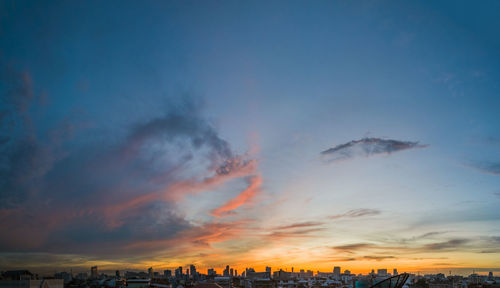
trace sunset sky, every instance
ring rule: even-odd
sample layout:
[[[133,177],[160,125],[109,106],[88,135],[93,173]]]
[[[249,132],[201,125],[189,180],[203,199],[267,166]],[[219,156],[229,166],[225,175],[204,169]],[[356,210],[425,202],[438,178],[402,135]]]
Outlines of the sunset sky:
[[[263,272],[264,267],[332,271],[334,265],[361,274],[378,268],[463,273],[500,271],[500,1],[258,1],[0,1],[0,270],[14,269],[83,271],[96,264],[101,270],[153,268],[157,270],[195,264],[200,272],[229,265],[241,272],[248,266]]]

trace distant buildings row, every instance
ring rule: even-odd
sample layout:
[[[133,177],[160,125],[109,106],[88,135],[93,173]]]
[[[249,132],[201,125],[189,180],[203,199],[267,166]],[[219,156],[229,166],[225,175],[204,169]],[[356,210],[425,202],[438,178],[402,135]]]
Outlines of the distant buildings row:
[[[134,272],[128,271],[123,274],[116,270],[113,276],[99,273],[98,266],[90,267],[90,276],[86,273],[80,273],[76,274],[64,272],[55,273],[54,276],[41,278],[25,270],[7,271],[1,273],[0,282],[0,288],[14,287],[19,288],[123,288],[127,287],[134,288],[149,288],[153,287],[162,288],[367,288],[392,276],[398,275],[398,271],[394,268],[392,275],[385,269],[378,269],[376,274],[373,269],[368,275],[355,275],[346,270],[342,273],[340,267],[335,266],[332,272],[314,272],[310,270],[288,271],[278,270],[273,272],[270,267],[266,267],[264,271],[258,272],[251,268],[247,268],[239,274],[237,270],[226,266],[220,275],[212,268],[207,270],[207,274],[200,274],[194,265],[189,265],[184,274],[183,267],[178,267],[172,274],[172,270],[165,270],[161,273],[153,271],[152,267],[148,268],[146,272]],[[442,274],[417,275],[405,274],[406,284],[401,288],[500,288],[500,279],[491,273],[487,276],[481,276],[474,273],[467,277],[457,276],[446,276]]]

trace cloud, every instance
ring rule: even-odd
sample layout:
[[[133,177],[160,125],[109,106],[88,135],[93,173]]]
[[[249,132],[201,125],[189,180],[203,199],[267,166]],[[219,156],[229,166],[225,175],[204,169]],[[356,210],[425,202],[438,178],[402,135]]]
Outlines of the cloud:
[[[334,147],[321,152],[322,159],[326,162],[335,162],[350,159],[356,157],[368,157],[379,154],[388,154],[404,150],[418,148],[425,148],[429,145],[422,145],[417,142],[404,141],[376,138],[365,138],[358,140],[354,140],[347,143],[338,145]]]
[[[124,135],[110,131],[95,138],[96,131],[74,130],[74,125],[66,121],[45,129],[45,133],[32,133],[42,128],[26,124],[30,121],[16,121],[24,124],[15,126],[17,133],[10,133],[8,141],[1,140],[0,176],[0,229],[10,233],[0,239],[0,251],[68,253],[84,253],[88,255],[119,255],[127,251],[128,256],[149,252],[162,251],[171,246],[156,246],[155,243],[179,243],[180,239],[194,239],[201,245],[208,245],[218,237],[237,237],[238,229],[220,224],[191,223],[177,207],[184,195],[199,193],[216,188],[233,179],[247,179],[249,186],[237,197],[229,201],[216,212],[221,214],[228,213],[251,200],[260,189],[261,179],[257,172],[257,161],[249,155],[236,153],[201,114],[201,107],[191,99],[176,106],[172,105],[164,114],[151,116],[131,126]],[[34,104],[30,78],[21,73],[17,81],[19,85],[2,94],[2,110],[5,106],[8,111],[2,114],[2,125],[12,118],[29,119],[29,106]],[[91,134],[85,142],[77,142],[67,135],[75,132],[82,139]],[[126,250],[135,245],[145,250]]]
[[[341,251],[346,252],[352,253],[354,251],[361,250],[374,247],[374,245],[369,243],[354,243],[350,244],[342,245],[332,247],[333,249]]]
[[[382,212],[381,211],[376,209],[370,209],[363,208],[359,209],[356,209],[350,210],[344,213],[330,216],[327,218],[332,219],[351,218],[357,218],[367,216],[371,216],[378,215]]]
[[[398,257],[392,256],[378,256],[370,255],[368,256],[363,256],[362,259],[369,260],[371,260],[380,261],[388,259],[394,259]]]
[[[433,243],[427,244],[422,247],[422,250],[427,251],[448,250],[455,250],[460,249],[461,246],[470,242],[470,240],[468,239],[456,238],[458,239],[452,239],[442,242]]]
[[[275,231],[269,234],[267,234],[267,238],[271,240],[280,240],[288,238],[308,238],[315,237],[314,233],[316,232],[320,232],[325,230],[325,228],[318,227],[316,228],[301,229],[291,230],[281,230]]]
[[[29,108],[35,103],[35,94],[30,73],[26,71],[19,71],[10,65],[6,65],[0,61],[0,208],[12,207],[24,200],[38,189],[40,179],[51,168],[56,157],[48,145],[41,145],[38,140],[38,136],[35,132],[29,112]],[[64,136],[60,132],[58,136]],[[50,139],[54,142],[57,139]]]
[[[244,190],[238,195],[221,206],[215,209],[210,213],[213,215],[219,217],[233,213],[235,213],[232,211],[252,200],[259,192],[261,187],[262,181],[262,177],[260,175],[252,176],[247,178],[248,183],[248,187]]]
[[[473,165],[473,166],[483,172],[486,173],[494,175],[500,175],[500,162],[483,162]]]
[[[319,222],[297,222],[299,223],[295,223],[283,226],[279,226],[274,228],[276,230],[285,230],[299,228],[311,227],[315,227],[323,225],[325,223]]]

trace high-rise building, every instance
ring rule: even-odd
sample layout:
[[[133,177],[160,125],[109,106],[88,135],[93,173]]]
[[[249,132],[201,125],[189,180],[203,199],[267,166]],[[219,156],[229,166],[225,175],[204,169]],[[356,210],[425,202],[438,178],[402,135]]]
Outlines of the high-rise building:
[[[341,267],[339,266],[335,266],[333,270],[333,273],[338,276],[341,274]]]
[[[233,268],[230,268],[230,276],[233,277],[234,277],[234,272]]]
[[[190,272],[191,278],[196,279],[197,277],[197,272],[195,267],[192,263],[192,265],[190,265]]]
[[[216,276],[216,272],[213,268],[209,268],[207,272],[207,275],[210,276]]]
[[[223,272],[223,276],[228,277],[229,277],[230,269],[228,264]]]
[[[271,267],[266,266],[265,271],[269,273],[271,276],[272,272],[271,274],[272,270],[271,272]]]
[[[344,273],[346,275],[350,275],[351,273],[351,271],[349,270],[345,270]]]
[[[180,267],[178,267],[175,271],[175,277],[177,278],[181,278],[183,276],[182,267],[181,265]]]
[[[91,269],[91,278],[98,278],[98,266],[92,266]]]
[[[148,275],[151,280],[153,277],[153,269],[154,268],[150,267],[148,269]]]
[[[377,272],[378,276],[387,276],[387,269],[378,269]]]
[[[394,268],[393,271],[393,276],[399,275],[398,274],[398,272],[396,268]]]
[[[170,270],[164,270],[164,275],[167,279],[168,278],[172,277],[172,271]]]
[[[119,280],[120,276],[120,272],[121,271],[117,270],[115,272],[116,279],[117,277]]]

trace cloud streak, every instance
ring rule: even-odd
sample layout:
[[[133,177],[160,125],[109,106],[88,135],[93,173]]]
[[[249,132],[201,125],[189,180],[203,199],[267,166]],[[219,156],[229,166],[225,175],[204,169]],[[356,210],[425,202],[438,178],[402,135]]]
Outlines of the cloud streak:
[[[375,209],[359,208],[361,209],[356,209],[350,210],[344,213],[330,216],[327,218],[334,220],[344,218],[356,218],[368,216],[373,216],[381,214],[380,210]]]
[[[357,157],[368,157],[380,154],[389,154],[405,150],[419,148],[425,148],[429,145],[423,145],[418,142],[404,141],[388,139],[374,138],[364,138],[359,140],[355,140],[342,144],[336,146],[323,151],[320,153],[323,161],[328,163],[341,161],[351,159]]]
[[[485,173],[491,174],[494,175],[500,175],[500,162],[484,162],[480,163],[473,166]]]
[[[290,225],[279,226],[273,229],[280,230],[285,230],[299,228],[316,227],[321,226],[325,223],[319,222],[296,222],[298,223],[288,224]]]
[[[215,209],[210,213],[213,215],[219,217],[234,213],[234,210],[243,205],[251,201],[260,191],[262,183],[262,178],[259,174],[255,176],[251,176],[247,178],[248,187],[244,190],[238,195],[221,206]]]

